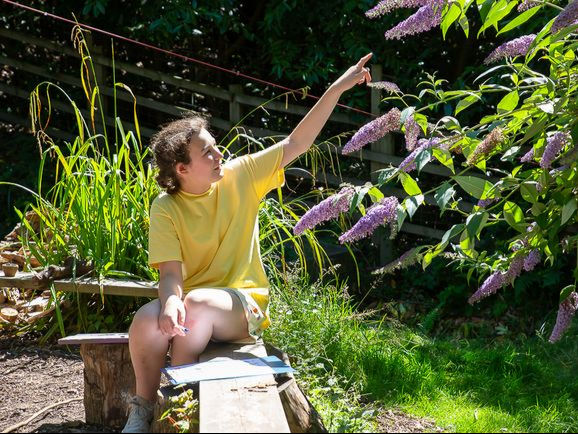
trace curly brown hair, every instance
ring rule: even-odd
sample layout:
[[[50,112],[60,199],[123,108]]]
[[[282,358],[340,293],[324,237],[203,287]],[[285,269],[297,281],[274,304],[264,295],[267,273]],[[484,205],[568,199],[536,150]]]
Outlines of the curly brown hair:
[[[151,139],[150,147],[153,153],[155,165],[158,169],[156,180],[160,187],[166,189],[167,193],[172,194],[177,192],[181,186],[176,171],[176,167],[177,163],[190,164],[189,145],[192,138],[200,133],[203,128],[208,129],[208,120],[203,116],[196,114],[190,114],[185,117],[171,122],[163,126],[161,130],[154,135]]]

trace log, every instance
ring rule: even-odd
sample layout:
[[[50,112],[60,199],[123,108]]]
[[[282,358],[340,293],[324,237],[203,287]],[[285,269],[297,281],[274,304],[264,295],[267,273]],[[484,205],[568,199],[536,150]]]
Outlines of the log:
[[[293,374],[289,373],[278,376],[277,379],[279,393],[288,424],[292,433],[326,433],[328,432],[323,423],[321,417],[310,402],[294,378]],[[267,353],[278,357],[290,366],[289,356],[286,353],[270,344],[266,344]]]
[[[91,424],[109,426],[115,428],[122,428],[126,422],[128,405],[131,398],[135,393],[135,380],[134,373],[130,358],[129,348],[126,343],[110,344],[96,344],[86,343],[81,345],[80,351],[84,364],[84,402],[86,423]]]
[[[18,312],[15,308],[5,307],[0,310],[0,316],[7,321],[11,322],[15,322],[17,320],[18,316]]]

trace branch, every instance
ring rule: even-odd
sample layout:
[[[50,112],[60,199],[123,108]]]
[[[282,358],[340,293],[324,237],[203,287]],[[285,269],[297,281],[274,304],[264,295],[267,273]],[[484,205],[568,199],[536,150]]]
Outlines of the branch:
[[[16,424],[7,428],[6,430],[2,431],[2,433],[9,433],[19,428],[28,424],[33,420],[45,412],[53,408],[66,404],[76,401],[82,400],[82,397],[78,397],[50,405],[42,409],[24,421]]]

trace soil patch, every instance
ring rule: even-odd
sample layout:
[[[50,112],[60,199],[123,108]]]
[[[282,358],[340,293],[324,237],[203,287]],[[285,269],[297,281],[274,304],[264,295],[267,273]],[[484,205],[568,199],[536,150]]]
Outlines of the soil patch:
[[[65,348],[54,345],[40,347],[34,342],[24,338],[2,337],[0,341],[0,394],[2,401],[0,412],[0,431],[4,431],[13,426],[28,419],[37,413],[54,404],[68,402],[43,412],[28,423],[12,432],[67,433],[114,432],[104,427],[85,424],[83,400],[83,363],[79,354],[71,352]]]

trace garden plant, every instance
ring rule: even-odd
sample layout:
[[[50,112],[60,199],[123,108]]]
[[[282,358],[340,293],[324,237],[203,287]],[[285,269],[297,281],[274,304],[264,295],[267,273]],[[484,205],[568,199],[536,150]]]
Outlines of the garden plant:
[[[483,23],[476,36],[493,29],[501,36],[519,28],[544,9],[550,18],[538,33],[519,36],[505,42],[490,53],[484,61],[488,69],[477,77],[467,90],[448,90],[446,81],[428,73],[428,79],[417,84],[418,94],[405,93],[393,82],[377,82],[372,85],[390,93],[383,101],[388,112],[360,128],[342,149],[343,155],[354,152],[392,132],[404,133],[407,156],[398,166],[380,170],[378,182],[361,187],[345,186],[306,213],[295,228],[297,235],[344,213],[352,215],[358,210],[362,217],[338,239],[344,244],[367,237],[384,224],[390,227],[391,236],[424,205],[427,196],[433,196],[441,213],[458,213],[462,218],[447,231],[439,243],[414,247],[380,271],[385,272],[419,263],[425,270],[438,255],[446,255],[458,264],[469,268],[468,278],[477,273],[481,279],[479,289],[469,297],[471,305],[512,284],[523,272],[530,272],[539,264],[553,264],[564,255],[573,256],[578,248],[577,221],[577,167],[578,149],[574,144],[578,138],[576,94],[578,89],[578,72],[575,56],[575,32],[578,27],[578,2],[574,1],[562,6],[543,1],[401,0],[383,0],[365,14],[371,20],[400,8],[419,8],[413,15],[385,32],[385,39],[401,39],[439,27],[444,35],[452,25],[460,26],[467,38],[470,31],[468,13],[476,9]],[[557,341],[568,327],[578,305],[576,286],[578,271],[576,266],[572,283],[560,289],[558,317],[550,341]],[[435,161],[448,168],[451,174],[448,180],[427,190],[421,187],[420,172],[428,164]],[[507,236],[495,251],[480,251],[477,246],[489,227],[508,224]],[[459,114],[477,105],[483,106],[485,113],[474,125],[461,124]],[[385,197],[381,188],[399,182],[407,195],[401,202],[396,196]],[[473,207],[461,206],[474,201]]]

